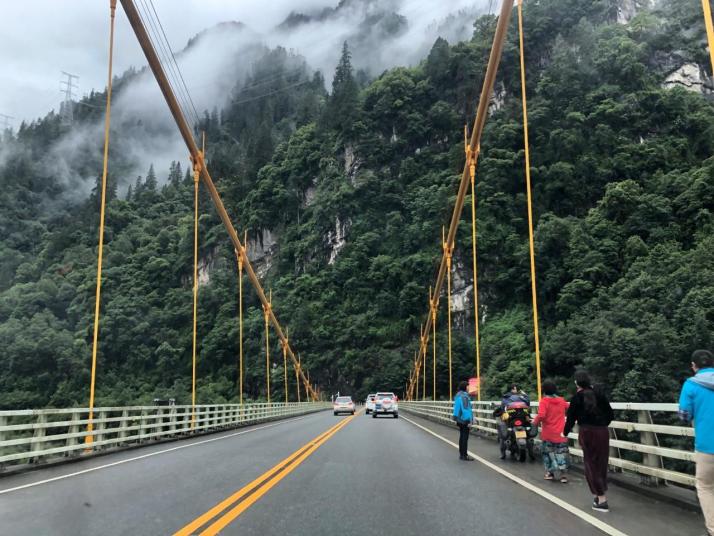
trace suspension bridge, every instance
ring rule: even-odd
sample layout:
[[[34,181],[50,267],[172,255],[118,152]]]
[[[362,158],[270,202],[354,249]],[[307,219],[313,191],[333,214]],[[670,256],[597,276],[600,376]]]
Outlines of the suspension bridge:
[[[194,183],[194,235],[192,393],[191,405],[95,407],[99,331],[116,0],[110,0],[109,58],[99,238],[89,404],[83,408],[0,411],[0,514],[2,534],[362,534],[498,534],[503,532],[528,534],[697,535],[705,531],[695,495],[691,448],[671,446],[671,437],[691,443],[693,428],[673,424],[677,405],[613,402],[616,417],[610,426],[611,512],[605,517],[590,512],[588,490],[577,464],[583,454],[574,442],[571,452],[576,464],[569,484],[544,482],[539,465],[498,460],[491,404],[477,391],[470,452],[476,463],[465,464],[457,459],[456,433],[451,418],[454,379],[451,370],[451,272],[456,233],[469,189],[471,193],[472,251],[474,282],[474,371],[479,387],[481,375],[478,302],[475,180],[482,135],[514,4],[503,1],[474,122],[464,133],[465,161],[451,218],[441,237],[443,251],[436,280],[428,292],[428,309],[404,388],[400,419],[366,419],[360,407],[354,416],[334,417],[319,387],[313,381],[274,311],[270,292],[265,291],[247,255],[247,240],[242,240],[224,206],[207,167],[204,142],[199,143],[186,117],[193,107],[172,52],[157,46],[160,34],[151,35],[148,7],[142,13],[133,0],[120,1],[190,154]],[[239,286],[238,404],[204,405],[196,397],[196,343],[199,185],[207,190],[235,249]],[[263,306],[267,402],[243,401],[243,272]],[[541,399],[541,374],[529,151],[522,5],[517,3],[518,18],[536,382]],[[437,393],[437,317],[446,282],[449,393]],[[270,400],[270,345],[271,327],[283,354],[283,399]],[[702,1],[713,70],[714,33],[709,0]],[[288,362],[295,375],[295,393],[289,393]]]

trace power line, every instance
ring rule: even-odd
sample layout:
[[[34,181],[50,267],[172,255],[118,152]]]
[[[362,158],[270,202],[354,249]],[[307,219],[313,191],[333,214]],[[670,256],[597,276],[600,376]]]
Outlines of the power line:
[[[233,105],[241,104],[249,102],[256,100],[279,93],[288,89],[301,86],[311,82],[309,80],[306,80],[299,82],[282,87],[270,92],[252,97],[232,102]]]

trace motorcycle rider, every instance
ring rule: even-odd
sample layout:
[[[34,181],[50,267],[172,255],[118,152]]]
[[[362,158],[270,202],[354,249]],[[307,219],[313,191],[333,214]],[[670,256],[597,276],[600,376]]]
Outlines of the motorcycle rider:
[[[514,402],[523,402],[530,406],[530,400],[528,395],[523,391],[519,389],[517,384],[511,384],[509,390],[502,396],[501,409],[505,410],[507,406]]]
[[[519,389],[518,385],[514,383],[510,385],[509,389],[502,397],[500,409],[495,412],[499,417],[504,413],[511,404],[518,402],[524,403],[528,406],[530,406],[530,400],[528,395],[523,391]],[[508,432],[508,426],[506,422],[501,419],[498,422],[498,435],[500,451],[501,452],[500,459],[506,459],[506,443]]]

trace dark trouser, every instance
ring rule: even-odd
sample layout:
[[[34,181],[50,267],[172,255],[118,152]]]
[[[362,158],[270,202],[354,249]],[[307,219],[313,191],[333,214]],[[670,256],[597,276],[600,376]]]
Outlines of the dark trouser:
[[[460,457],[466,457],[468,454],[469,424],[459,424],[458,426],[460,431],[459,442],[459,449]]]
[[[609,453],[609,435],[608,428],[604,426],[580,426],[579,435],[579,443],[583,450],[583,454],[585,469],[585,474],[590,490],[595,495],[601,496],[606,494],[607,488],[608,459]]]

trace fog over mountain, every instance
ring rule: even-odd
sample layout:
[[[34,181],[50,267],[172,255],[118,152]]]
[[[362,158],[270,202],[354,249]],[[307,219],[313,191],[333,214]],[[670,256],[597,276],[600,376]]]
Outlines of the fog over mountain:
[[[470,37],[475,17],[489,8],[489,0],[457,0],[436,3],[422,0],[347,0],[319,2],[313,0],[298,3],[287,16],[281,11],[268,12],[260,24],[227,21],[205,29],[190,39],[183,49],[171,43],[194,105],[185,107],[202,114],[204,110],[221,109],[252,72],[255,62],[270,49],[282,47],[304,58],[307,71],[321,70],[328,90],[344,41],[351,48],[355,68],[361,71],[364,78],[377,76],[386,69],[399,65],[413,65],[423,59],[437,37],[442,37],[453,43]],[[134,171],[121,178],[120,190],[125,189],[135,174],[143,174],[153,162],[161,181],[173,160],[186,161],[186,151],[152,74],[145,68],[137,74],[130,73],[127,83],[117,89],[112,107],[113,145],[136,163]],[[80,151],[101,151],[103,120],[92,124],[77,125],[47,152],[48,169],[82,197],[93,187],[94,174],[87,176],[73,169],[72,162]],[[157,11],[171,36],[169,25],[174,16],[164,17],[167,8],[159,5]],[[125,18],[120,9],[117,17]]]

